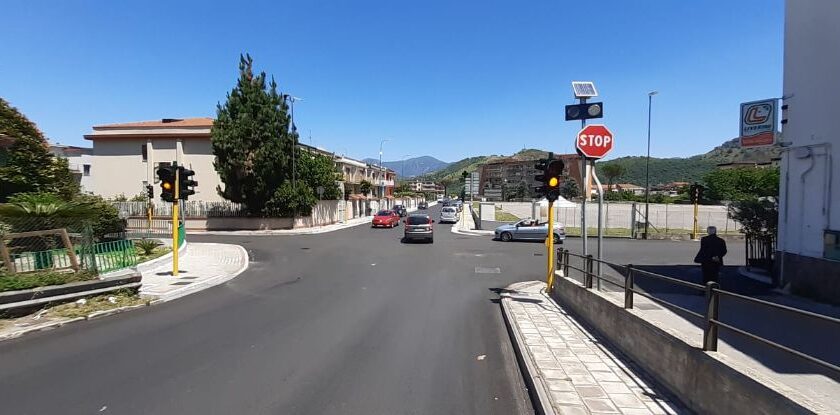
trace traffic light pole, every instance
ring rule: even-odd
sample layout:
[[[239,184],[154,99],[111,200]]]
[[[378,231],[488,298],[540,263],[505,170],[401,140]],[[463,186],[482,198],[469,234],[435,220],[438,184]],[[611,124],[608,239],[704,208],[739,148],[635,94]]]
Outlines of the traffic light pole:
[[[698,198],[695,197],[694,205],[693,220],[693,232],[692,239],[696,241],[697,239],[698,241],[698,222],[699,206],[699,202]]]
[[[178,263],[179,255],[178,250],[179,246],[178,242],[179,236],[179,220],[178,211],[180,199],[179,189],[180,185],[179,169],[175,168],[174,193],[174,199],[172,207],[172,235],[173,267],[172,276],[179,276],[179,268]]]
[[[548,233],[546,243],[548,253],[547,258],[548,258],[547,267],[547,291],[550,295],[553,287],[555,259],[554,258],[554,215],[552,214],[552,210],[554,202],[549,200],[548,207],[549,218],[548,223]]]

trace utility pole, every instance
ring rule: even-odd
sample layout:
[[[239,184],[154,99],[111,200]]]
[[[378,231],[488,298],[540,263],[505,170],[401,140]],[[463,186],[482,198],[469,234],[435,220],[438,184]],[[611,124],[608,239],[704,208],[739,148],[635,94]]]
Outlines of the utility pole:
[[[652,97],[658,93],[658,91],[652,91],[648,93],[649,100],[648,115],[647,144],[646,170],[645,203],[645,224],[644,228],[643,239],[648,239],[649,223],[649,195],[650,191],[649,174],[650,148],[651,126],[651,119]]]
[[[380,141],[379,156],[379,166],[378,166],[380,173],[380,191],[379,195],[381,198],[384,194],[384,180],[382,176],[383,174],[382,160],[383,150],[383,146],[384,142],[389,141],[391,140],[389,139],[384,139]]]

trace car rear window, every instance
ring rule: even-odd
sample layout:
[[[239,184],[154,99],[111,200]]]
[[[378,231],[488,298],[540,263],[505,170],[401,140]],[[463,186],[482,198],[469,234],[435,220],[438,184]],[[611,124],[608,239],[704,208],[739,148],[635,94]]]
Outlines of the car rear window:
[[[452,213],[455,212],[455,209],[451,207],[446,207],[442,209],[442,212]]]
[[[381,210],[375,215],[378,216],[389,216],[391,213],[391,211],[385,210]]]
[[[408,224],[413,225],[418,225],[425,224],[429,223],[430,219],[428,216],[410,216],[408,219]]]

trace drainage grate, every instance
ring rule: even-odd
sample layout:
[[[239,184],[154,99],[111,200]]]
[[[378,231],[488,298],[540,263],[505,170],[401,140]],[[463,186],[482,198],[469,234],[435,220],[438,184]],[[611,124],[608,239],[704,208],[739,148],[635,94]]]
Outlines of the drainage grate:
[[[499,267],[492,268],[488,267],[475,267],[475,273],[478,274],[500,274],[501,272]]]
[[[180,286],[187,285],[193,283],[190,281],[183,281],[181,282],[176,282],[171,284],[171,285],[176,286]]]

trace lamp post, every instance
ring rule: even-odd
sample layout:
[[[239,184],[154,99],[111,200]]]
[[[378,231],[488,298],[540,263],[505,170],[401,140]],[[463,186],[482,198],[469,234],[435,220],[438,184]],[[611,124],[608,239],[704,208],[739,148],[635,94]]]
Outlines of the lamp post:
[[[384,194],[384,188],[383,169],[382,164],[383,146],[384,142],[390,141],[390,139],[384,139],[380,141],[379,156],[379,167],[378,165],[380,172],[380,192],[379,196],[382,197]]]
[[[649,221],[649,195],[650,191],[649,174],[650,148],[651,126],[651,119],[652,97],[658,93],[658,91],[652,91],[648,93],[649,102],[648,111],[647,147],[647,154],[645,168],[646,173],[645,200],[645,224],[644,228],[643,239],[648,239]]]
[[[292,180],[293,188],[296,187],[296,159],[297,141],[295,137],[296,135],[296,127],[294,123],[294,105],[295,101],[303,101],[303,99],[298,97],[293,96],[288,94],[283,94],[283,100],[290,100],[290,112],[291,124],[289,127],[289,132],[293,134],[292,158],[293,160],[293,173]]]

